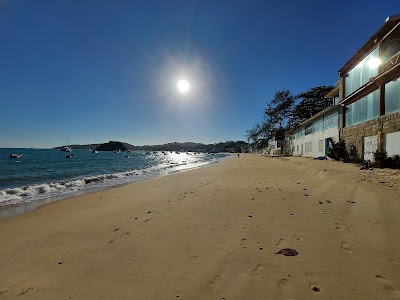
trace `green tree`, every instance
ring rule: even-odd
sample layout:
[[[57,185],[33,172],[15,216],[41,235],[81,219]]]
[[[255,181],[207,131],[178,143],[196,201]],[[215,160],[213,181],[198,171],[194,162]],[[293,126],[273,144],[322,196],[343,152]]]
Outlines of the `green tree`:
[[[257,123],[252,127],[253,128],[246,131],[246,137],[248,142],[252,144],[258,144],[260,139],[261,133],[261,124],[259,123]]]
[[[298,126],[303,122],[317,113],[330,106],[331,104],[331,100],[325,97],[327,93],[331,91],[334,87],[332,86],[321,86],[315,87],[307,91],[301,93],[296,96],[296,99],[300,99],[300,101],[293,109],[290,115],[289,120],[289,127],[294,128]]]
[[[249,143],[253,144],[254,146],[255,144],[258,149],[265,147],[268,143],[269,140],[274,136],[275,130],[274,126],[270,122],[264,121],[265,122],[255,124],[252,129],[246,131],[246,137]]]
[[[267,108],[264,111],[264,118],[267,123],[273,126],[275,130],[286,127],[288,120],[295,102],[295,98],[290,91],[291,90],[283,89],[276,92],[274,98],[267,104]]]

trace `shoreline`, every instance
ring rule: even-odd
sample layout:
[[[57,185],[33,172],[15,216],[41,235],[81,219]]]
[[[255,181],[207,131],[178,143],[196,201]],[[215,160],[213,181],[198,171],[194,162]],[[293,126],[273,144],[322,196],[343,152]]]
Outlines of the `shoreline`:
[[[0,206],[6,206],[24,202],[28,202],[58,196],[63,198],[65,194],[71,194],[79,190],[95,187],[105,187],[138,181],[170,173],[174,171],[188,169],[217,161],[228,155],[226,154],[211,155],[202,153],[191,154],[187,153],[178,154],[157,152],[149,154],[136,151],[125,157],[121,154],[107,153],[96,155],[84,150],[79,150],[74,158],[70,160],[65,159],[62,152],[51,149],[37,151],[29,149],[30,153],[27,152],[23,159],[13,160],[1,156],[0,165],[6,170],[0,177]]]
[[[115,182],[108,185],[102,186],[97,186],[89,187],[69,193],[51,196],[44,198],[35,199],[30,201],[13,204],[8,205],[0,206],[0,220],[11,218],[23,215],[23,214],[30,213],[38,209],[42,206],[55,202],[66,200],[89,194],[103,191],[127,185],[154,179],[178,173],[185,172],[209,166],[223,162],[223,161],[233,157],[233,156],[228,153],[223,153],[228,155],[227,156],[216,161],[212,161],[201,164],[203,165],[198,165],[187,168],[188,169],[174,170],[166,174],[160,173],[155,173],[150,176],[128,182],[119,183]]]
[[[0,220],[0,279],[0,298],[8,299],[24,295],[31,299],[57,298],[66,299],[96,298],[115,299],[314,299],[395,299],[400,292],[400,218],[399,184],[395,183],[392,187],[379,183],[381,171],[360,171],[355,166],[332,161],[315,161],[305,158],[270,158],[252,154],[244,154],[207,167],[173,174],[51,203],[31,213],[12,218]],[[295,249],[299,255],[292,257],[276,254],[284,248]]]

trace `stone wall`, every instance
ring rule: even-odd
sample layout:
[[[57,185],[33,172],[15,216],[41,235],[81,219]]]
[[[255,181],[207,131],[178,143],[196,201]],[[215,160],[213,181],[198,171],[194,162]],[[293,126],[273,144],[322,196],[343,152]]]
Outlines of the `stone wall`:
[[[378,135],[378,148],[382,149],[383,145],[382,134],[385,134],[400,131],[400,111],[392,114],[382,116],[376,119],[371,120],[363,123],[348,127],[342,128],[341,133],[341,139],[345,141],[346,145],[347,151],[355,150],[360,158],[364,157],[363,156],[363,137]]]

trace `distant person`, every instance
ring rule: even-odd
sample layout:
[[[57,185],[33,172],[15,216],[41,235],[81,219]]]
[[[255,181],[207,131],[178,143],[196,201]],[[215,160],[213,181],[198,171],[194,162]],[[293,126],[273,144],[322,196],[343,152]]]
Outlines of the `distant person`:
[[[240,158],[240,154],[239,153],[237,154],[238,158]]]

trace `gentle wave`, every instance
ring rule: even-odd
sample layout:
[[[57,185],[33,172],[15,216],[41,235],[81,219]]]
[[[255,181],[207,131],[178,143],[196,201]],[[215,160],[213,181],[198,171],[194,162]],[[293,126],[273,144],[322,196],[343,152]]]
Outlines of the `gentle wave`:
[[[77,178],[55,182],[51,182],[43,184],[37,184],[0,190],[0,207],[50,198],[69,195],[81,191],[86,191],[98,188],[106,188],[121,184],[124,184],[139,181],[173,173],[195,168],[213,163],[217,163],[227,157],[215,159],[211,161],[203,161],[197,160],[190,163],[185,161],[160,164],[156,166],[151,166],[145,169],[122,172]]]

